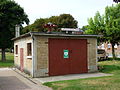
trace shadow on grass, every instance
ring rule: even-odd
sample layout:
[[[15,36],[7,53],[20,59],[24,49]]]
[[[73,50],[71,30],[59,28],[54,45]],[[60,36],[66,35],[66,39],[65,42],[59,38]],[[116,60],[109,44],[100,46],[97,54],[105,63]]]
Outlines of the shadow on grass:
[[[108,58],[109,61],[112,61],[114,59],[112,58]],[[117,61],[120,61],[120,58],[116,58]]]
[[[113,58],[104,59],[104,60],[98,60],[98,62],[104,62],[104,61],[113,61]],[[114,61],[120,61],[120,58],[116,58],[116,60],[114,60]]]
[[[14,65],[14,57],[13,53],[8,53],[7,51],[6,56],[6,61],[1,61],[1,52],[0,55],[0,67],[13,67]]]
[[[14,63],[14,61],[13,60],[9,60],[3,61],[0,60],[0,63]]]
[[[100,65],[100,70],[98,71],[105,73],[111,73],[118,74],[116,73],[120,72],[120,66],[116,65],[102,65],[101,67]]]
[[[4,62],[0,60],[0,68],[3,67],[13,67],[14,65],[14,61],[12,60],[8,60],[4,61]]]

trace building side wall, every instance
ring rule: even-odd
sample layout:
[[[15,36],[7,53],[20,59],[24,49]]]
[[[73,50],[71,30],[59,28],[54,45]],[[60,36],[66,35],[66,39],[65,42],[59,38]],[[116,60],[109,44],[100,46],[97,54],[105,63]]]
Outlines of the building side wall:
[[[15,50],[15,45],[18,45],[18,54],[16,55],[14,50],[14,63],[16,67],[20,69],[20,48],[23,48],[23,57],[24,65],[23,63],[24,70],[26,73],[31,74],[32,72],[32,56],[28,58],[27,55],[27,43],[31,43],[30,42],[32,43],[32,38],[30,37],[25,37],[27,38],[22,38],[18,40],[15,40],[14,43],[14,48]]]
[[[66,38],[64,37],[47,37],[39,36],[35,36],[35,42],[36,42],[35,46],[36,50],[35,48],[36,52],[35,50],[37,64],[35,72],[35,77],[40,77],[49,76],[49,55],[48,51],[49,52],[48,46],[49,42],[48,44],[48,38]],[[87,56],[88,68],[88,72],[93,72],[97,71],[97,49],[96,51],[97,46],[97,42],[96,38],[78,38],[80,37],[76,38],[70,37],[70,39],[87,39],[87,44],[88,42],[87,47]]]
[[[48,69],[49,65],[48,62],[49,64],[48,60],[49,62],[48,57],[49,57],[48,50],[48,37],[35,36],[36,44],[35,46],[36,50],[35,52],[38,52],[36,53],[37,55],[36,54],[37,63],[36,61],[37,65],[35,72],[36,73],[35,76],[36,77],[48,76]]]
[[[89,38],[88,40],[87,38],[88,48],[88,71],[91,72],[96,72],[97,70],[97,39],[95,38]]]
[[[18,54],[17,56],[14,52],[14,62],[16,67],[20,68],[20,48],[23,48],[24,50],[23,55],[24,53],[24,71],[25,71],[32,75],[32,73],[34,74],[33,77],[42,77],[49,76],[49,50],[48,46],[49,44],[48,39],[51,38],[56,38],[77,39],[87,39],[87,56],[88,68],[88,72],[93,72],[97,71],[97,39],[95,38],[89,38],[73,37],[54,37],[50,36],[52,37],[40,36],[34,36],[33,39],[30,37],[26,37],[16,40],[15,39],[14,46],[15,49],[15,45],[18,45]],[[33,57],[34,61],[32,61],[32,58],[28,58],[27,55],[27,43],[30,43],[31,42],[33,47],[32,51],[33,49]]]

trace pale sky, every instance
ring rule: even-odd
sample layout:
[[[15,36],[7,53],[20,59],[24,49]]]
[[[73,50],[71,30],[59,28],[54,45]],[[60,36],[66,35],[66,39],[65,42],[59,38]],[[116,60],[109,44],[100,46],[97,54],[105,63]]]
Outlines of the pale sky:
[[[106,6],[112,6],[110,5],[114,4],[113,0],[13,0],[15,1],[22,7],[23,7],[30,20],[30,24],[32,24],[36,19],[43,18],[47,18],[53,16],[59,15],[64,13],[69,14],[71,14],[78,22],[78,27],[83,27],[81,26],[87,25],[87,19],[94,16],[97,11],[98,11],[102,14],[103,14]]]

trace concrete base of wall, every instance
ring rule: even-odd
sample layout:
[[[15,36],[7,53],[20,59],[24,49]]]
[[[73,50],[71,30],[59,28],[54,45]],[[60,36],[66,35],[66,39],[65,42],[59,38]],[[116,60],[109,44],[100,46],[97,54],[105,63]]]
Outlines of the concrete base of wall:
[[[23,69],[24,73],[29,74],[27,75],[32,75],[31,72],[26,69]],[[15,69],[16,67],[19,71],[20,70],[20,66],[16,65],[15,64]]]
[[[49,76],[48,71],[48,69],[40,69],[34,72],[34,77],[45,77]]]
[[[91,65],[93,66],[89,66],[88,72],[97,72],[98,71],[98,67],[95,65]]]

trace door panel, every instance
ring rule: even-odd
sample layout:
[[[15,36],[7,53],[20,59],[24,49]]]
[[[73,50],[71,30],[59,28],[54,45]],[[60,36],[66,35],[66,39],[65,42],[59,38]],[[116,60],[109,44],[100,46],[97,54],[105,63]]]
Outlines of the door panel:
[[[20,70],[23,71],[24,67],[24,59],[23,56],[24,58],[23,52],[23,48],[20,48]]]
[[[72,74],[83,73],[87,72],[87,47],[86,49],[87,45],[87,40],[83,39],[85,40],[81,39],[83,40],[76,39],[72,39],[74,40],[70,40],[70,51],[71,49],[70,57],[71,55],[70,60],[70,66],[71,64],[70,69],[70,73]]]
[[[68,59],[64,59],[63,56],[63,50],[69,49],[67,48],[68,44],[66,44],[66,40],[56,39],[49,39],[49,72],[50,76],[53,75],[62,75],[70,73],[69,72],[69,68],[68,64],[69,66]]]
[[[51,76],[56,75],[60,75],[71,74],[84,73],[88,71],[87,68],[87,40],[83,39],[49,39],[49,75]],[[64,50],[67,50],[69,55],[69,58],[64,58]]]

